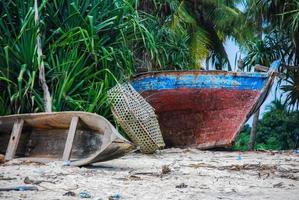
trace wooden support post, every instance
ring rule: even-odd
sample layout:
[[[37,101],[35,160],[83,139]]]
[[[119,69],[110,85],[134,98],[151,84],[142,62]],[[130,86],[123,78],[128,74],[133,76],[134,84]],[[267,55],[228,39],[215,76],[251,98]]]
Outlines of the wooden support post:
[[[248,145],[248,149],[249,151],[253,151],[254,149],[255,144],[256,140],[256,136],[258,123],[260,110],[259,108],[255,113],[253,119],[252,126],[250,134],[250,139]]]
[[[72,118],[68,134],[63,155],[63,160],[69,160],[71,155],[71,152],[73,144],[74,139],[77,126],[79,119],[79,117],[75,116],[76,117],[72,117]]]
[[[14,123],[11,135],[8,146],[6,152],[5,158],[6,160],[10,160],[14,158],[18,145],[20,138],[24,122],[24,120],[23,119],[19,119],[15,122]]]

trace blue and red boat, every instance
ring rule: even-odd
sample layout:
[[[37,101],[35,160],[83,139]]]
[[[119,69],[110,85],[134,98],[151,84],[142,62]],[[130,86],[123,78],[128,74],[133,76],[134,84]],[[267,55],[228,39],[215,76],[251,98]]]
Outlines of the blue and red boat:
[[[135,76],[132,82],[133,87],[154,107],[166,146],[171,147],[195,147],[203,149],[222,147],[230,147],[235,140],[243,125],[248,119],[262,104],[266,98],[270,90],[274,80],[275,74],[275,69],[279,67],[279,62],[274,62],[268,73],[253,73],[218,71],[179,71],[149,72]]]

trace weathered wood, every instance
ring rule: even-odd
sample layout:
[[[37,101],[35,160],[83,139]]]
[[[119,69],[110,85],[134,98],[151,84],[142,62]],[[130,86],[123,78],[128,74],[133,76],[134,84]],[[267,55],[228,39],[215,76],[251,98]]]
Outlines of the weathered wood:
[[[203,149],[214,148],[230,147],[236,139],[243,125],[252,114],[259,108],[266,98],[272,85],[275,75],[271,69],[271,73],[255,73],[216,71],[183,71],[151,72],[137,75],[132,82],[133,87],[153,106],[158,117],[160,128],[162,132],[164,141],[168,147],[195,147]],[[271,66],[274,71],[279,63],[275,63],[276,66]]]
[[[72,148],[77,126],[79,119],[79,117],[75,116],[76,117],[72,117],[72,118],[68,134],[63,155],[63,160],[69,160],[70,158]]]
[[[46,129],[44,130],[33,130],[31,134],[30,143],[30,147],[28,144],[26,150],[26,155],[31,157],[54,158],[60,160],[62,160],[66,142],[68,135],[69,129],[52,129],[50,130]],[[99,132],[91,130],[85,129],[79,129],[77,128],[74,140],[72,145],[71,156],[71,160],[86,158],[92,154],[97,152],[102,145],[103,135],[97,133]]]
[[[7,149],[5,157],[6,160],[10,160],[14,158],[18,145],[20,138],[24,122],[23,118],[18,120],[14,122],[16,123],[14,123],[11,135]]]
[[[28,159],[41,160],[41,159],[52,160],[62,160],[67,138],[70,131],[70,125],[74,116],[79,118],[76,129],[76,135],[73,140],[73,146],[71,150],[71,165],[79,166],[86,165],[95,162],[110,160],[122,156],[134,149],[134,146],[127,140],[121,136],[108,120],[94,113],[80,112],[53,112],[49,113],[35,113],[4,116],[0,116],[0,153],[5,153],[8,145],[12,129],[16,120],[23,119],[24,123],[20,141],[18,145],[16,155],[20,156],[24,156]]]
[[[256,136],[258,123],[260,111],[260,109],[258,109],[254,114],[252,125],[252,128],[250,134],[250,139],[248,145],[248,150],[252,151],[253,149],[254,151],[254,148],[256,140]],[[257,64],[254,68],[255,72],[267,72],[269,68],[268,67]],[[271,71],[270,73],[272,73]]]
[[[287,69],[290,70],[299,70],[299,65],[292,66],[290,65],[283,64],[282,67]]]
[[[248,150],[252,151],[253,149],[254,151],[254,148],[256,140],[256,135],[258,123],[260,110],[258,109],[254,115],[253,121],[252,124],[252,128],[250,134],[250,139],[248,145]]]
[[[268,67],[257,64],[257,65],[254,66],[254,70],[257,72],[266,72],[270,69]]]

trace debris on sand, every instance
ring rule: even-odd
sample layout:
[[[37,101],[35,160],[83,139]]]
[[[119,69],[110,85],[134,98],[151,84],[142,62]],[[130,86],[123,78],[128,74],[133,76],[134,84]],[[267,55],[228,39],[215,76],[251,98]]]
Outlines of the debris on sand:
[[[117,200],[121,199],[121,195],[117,193],[117,194],[111,196],[110,195],[108,199],[111,200]]]
[[[0,155],[0,164],[3,164],[5,161],[5,156],[1,154]]]
[[[242,158],[240,154],[239,154],[236,159],[237,160],[242,160]]]
[[[79,194],[80,198],[91,198],[91,194],[89,192],[83,191],[85,192],[80,192]]]
[[[203,167],[204,168],[215,168],[215,166],[209,164],[203,163],[191,163],[193,164],[189,164],[188,167],[191,167],[196,169],[199,168]]]
[[[26,178],[25,176],[24,183],[27,184],[33,184],[37,185],[41,183],[42,181],[33,180],[31,179],[27,176]]]
[[[187,188],[189,186],[184,183],[180,183],[182,184],[176,185],[176,188]]]
[[[217,168],[220,170],[228,170],[237,171],[246,170],[250,170],[265,171],[265,170],[269,171],[273,171],[277,170],[277,165],[270,165],[258,163],[259,164],[251,164],[235,165],[221,166]]]
[[[74,192],[70,191],[67,192],[62,195],[65,196],[76,196],[76,194]]]
[[[163,150],[153,157],[139,153],[133,153],[119,159],[112,160],[98,166],[82,167],[62,167],[62,161],[38,165],[34,163],[28,164],[14,159],[0,166],[0,188],[7,188],[19,186],[36,186],[39,191],[10,192],[0,191],[0,199],[19,199],[24,196],[28,199],[83,199],[78,193],[87,192],[91,197],[86,199],[111,200],[134,199],[171,199],[175,200],[186,199],[203,199],[208,200],[221,199],[267,199],[278,200],[283,199],[298,200],[299,182],[299,155],[293,152],[277,152],[273,155],[266,152],[242,152],[242,161],[235,160],[240,152],[216,151],[204,151],[193,149],[187,151],[172,148]]]
[[[1,175],[0,176],[0,180],[5,181],[15,180],[17,178],[13,177],[8,177]]]
[[[273,185],[273,188],[283,188],[283,182],[279,182],[279,183]]]
[[[16,186],[14,187],[10,187],[0,188],[0,191],[38,191],[38,188],[35,186]]]
[[[142,178],[138,176],[134,175],[130,175],[129,178],[131,180],[136,180],[134,181],[138,180],[142,180]]]
[[[5,162],[5,164],[3,165],[8,166],[13,166],[28,165],[41,166],[46,165],[45,162],[40,162],[36,160],[23,160],[15,159],[13,160],[8,161],[10,162]]]
[[[44,182],[46,182],[54,184],[54,182],[53,181],[43,180],[35,180],[31,179],[27,176],[26,178],[25,176],[24,182],[25,184],[29,184],[38,185]]]
[[[168,166],[170,165],[163,165],[162,167],[161,176],[164,175],[169,174],[171,171],[170,167]]]

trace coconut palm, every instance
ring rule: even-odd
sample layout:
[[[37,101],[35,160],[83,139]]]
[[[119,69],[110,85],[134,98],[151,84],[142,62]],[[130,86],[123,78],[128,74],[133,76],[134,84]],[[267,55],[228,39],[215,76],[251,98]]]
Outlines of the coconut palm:
[[[256,35],[265,35],[269,37],[272,35],[275,40],[274,45],[279,46],[281,50],[285,50],[284,55],[281,55],[281,59],[285,62],[289,64],[297,64],[299,57],[299,22],[298,18],[299,14],[299,2],[296,0],[246,0],[245,3],[247,20],[247,24],[250,25],[255,23],[256,28],[253,29]],[[283,43],[279,42],[283,40]]]
[[[248,55],[245,59],[245,65],[250,66],[256,64],[263,64],[269,67],[269,62],[275,59],[279,59],[289,65],[298,65],[299,63],[299,2],[295,0],[246,0],[247,16],[250,24],[250,19],[256,19],[259,15],[262,20],[262,26],[260,30],[264,37],[259,39],[257,42],[251,42],[247,45]],[[298,70],[286,70],[285,68],[284,72],[289,79],[288,85],[282,86],[283,89],[289,91],[288,95],[293,95],[292,97],[288,96],[287,101],[290,105],[297,106],[299,99],[296,95],[296,90],[298,82],[294,81],[298,75]],[[295,91],[290,92],[291,87]],[[259,35],[257,31],[255,35]],[[290,99],[294,99],[291,102]]]
[[[290,104],[290,108],[293,108],[297,110],[299,109],[299,70],[295,71],[289,71],[287,77],[285,81],[288,82],[280,87],[286,94],[286,101],[285,101],[289,106]]]
[[[299,8],[299,2],[295,0],[288,1],[282,0],[246,0],[245,3],[247,20],[247,24],[256,26],[255,33],[258,39],[253,42],[248,42],[246,46],[248,54],[245,60],[245,65],[250,66],[257,64],[261,64],[267,66],[275,59],[280,59],[284,62],[290,64],[297,64],[299,56],[299,43],[298,20],[297,20]],[[290,105],[294,105],[298,104],[298,93],[296,88],[298,83],[295,78],[298,71],[292,72],[286,71],[288,85],[281,86],[283,90],[288,92],[287,101]],[[251,140],[249,143],[249,148],[253,150],[258,119],[258,114],[256,114],[253,122],[251,134]]]
[[[238,0],[232,0],[228,1],[222,0],[208,0],[198,1],[194,0],[188,1],[181,0],[147,1],[144,0],[140,2],[139,9],[149,12],[156,16],[158,16],[164,25],[179,34],[190,36],[187,39],[193,60],[195,68],[198,68],[204,60],[207,60],[207,66],[208,70],[210,64],[217,69],[221,69],[226,67],[226,69],[231,70],[231,67],[224,47],[224,43],[229,37],[240,42],[245,38],[244,34],[251,33],[243,30],[243,34],[240,34],[240,30],[245,28],[240,26],[245,18],[237,6]]]
[[[224,1],[220,0],[216,1],[209,0],[199,1],[194,0],[190,1],[183,1],[185,4],[187,9],[190,13],[191,16],[195,19],[198,30],[201,30],[201,34],[206,36],[208,38],[208,42],[207,46],[208,50],[207,60],[217,69],[221,69],[226,65],[228,70],[231,70],[231,66],[229,62],[228,57],[223,44],[229,37],[238,41],[242,39],[238,33],[238,29],[240,26],[240,19],[242,19],[242,14],[237,7],[238,1]]]

